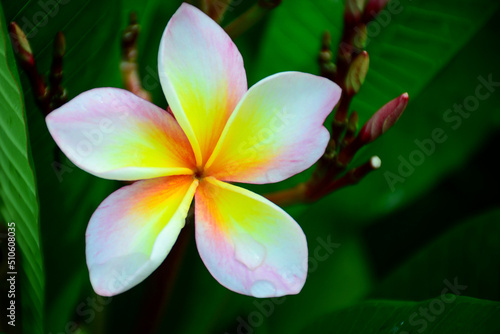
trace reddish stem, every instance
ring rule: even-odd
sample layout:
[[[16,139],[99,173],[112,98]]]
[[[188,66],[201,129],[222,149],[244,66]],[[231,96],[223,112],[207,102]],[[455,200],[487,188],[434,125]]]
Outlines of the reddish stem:
[[[168,306],[172,295],[173,289],[177,281],[179,272],[192,236],[194,223],[192,214],[188,219],[190,220],[182,230],[176,242],[166,259],[162,264],[150,277],[148,281],[148,288],[143,301],[138,323],[134,333],[141,333],[145,334],[152,333],[157,333],[161,323],[163,315]]]

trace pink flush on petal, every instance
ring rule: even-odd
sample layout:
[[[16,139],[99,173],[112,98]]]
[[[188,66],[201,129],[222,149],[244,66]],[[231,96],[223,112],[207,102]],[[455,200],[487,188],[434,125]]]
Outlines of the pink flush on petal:
[[[91,283],[98,294],[110,296],[126,291],[146,279],[165,259],[184,225],[191,203],[195,198],[195,226],[196,242],[201,258],[214,278],[222,285],[236,292],[257,297],[274,297],[298,293],[306,282],[308,253],[306,239],[299,225],[283,210],[261,196],[227,182],[265,183],[281,181],[310,167],[324,152],[330,135],[322,124],[340,98],[340,88],[328,79],[297,72],[280,73],[264,79],[248,90],[242,57],[233,42],[220,26],[198,9],[188,4],[183,4],[170,20],[161,40],[158,62],[161,84],[169,105],[167,112],[126,91],[113,88],[102,88],[83,93],[50,114],[46,120],[49,131],[59,147],[77,166],[99,177],[118,180],[138,181],[113,193],[97,208],[90,221],[86,236],[86,254]],[[107,124],[106,131],[101,131],[99,144],[90,144],[86,154],[79,154],[79,147],[88,140],[88,134],[99,130],[103,121]]]

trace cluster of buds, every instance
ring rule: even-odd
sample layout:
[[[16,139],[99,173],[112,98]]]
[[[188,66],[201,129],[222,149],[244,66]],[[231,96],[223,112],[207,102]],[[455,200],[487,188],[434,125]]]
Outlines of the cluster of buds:
[[[65,52],[65,38],[62,32],[57,33],[54,40],[53,56],[52,63],[48,79],[48,84],[44,76],[39,73],[33,53],[30,45],[25,34],[16,22],[12,22],[9,26],[9,32],[14,50],[20,65],[26,73],[30,82],[37,105],[45,115],[64,104],[67,100],[67,93],[62,84],[63,72],[62,68],[63,64],[63,59]]]
[[[331,47],[331,40],[329,32],[324,33],[318,59],[321,75],[337,83],[342,89],[341,99],[335,111],[332,125],[331,138],[324,155],[319,161],[311,178],[307,181],[293,188],[266,195],[267,198],[280,205],[287,205],[299,202],[308,202],[317,200],[338,189],[350,185],[356,184],[368,174],[381,167],[381,160],[376,156],[371,157],[368,161],[357,167],[349,169],[349,165],[356,153],[363,147],[372,142],[388,130],[399,118],[407,106],[409,97],[407,93],[400,95],[380,108],[358,132],[358,115],[356,111],[349,112],[352,99],[360,90],[365,80],[369,67],[369,53],[365,50],[367,25],[384,8],[389,0],[346,0],[344,19],[344,28],[335,63]]]

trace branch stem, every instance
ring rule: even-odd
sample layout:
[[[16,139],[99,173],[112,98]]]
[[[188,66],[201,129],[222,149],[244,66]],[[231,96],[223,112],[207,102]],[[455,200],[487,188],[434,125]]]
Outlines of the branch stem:
[[[281,0],[258,0],[256,4],[251,7],[245,12],[229,24],[224,28],[226,32],[233,40],[245,32],[249,29],[259,21],[270,11],[276,7],[281,3]]]

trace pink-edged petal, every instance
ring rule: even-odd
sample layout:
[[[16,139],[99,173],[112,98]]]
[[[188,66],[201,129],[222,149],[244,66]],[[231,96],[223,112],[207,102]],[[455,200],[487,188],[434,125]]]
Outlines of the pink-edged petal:
[[[176,120],[167,112],[125,90],[113,88],[99,88],[82,93],[47,116],[46,121],[50,133],[60,148],[75,165],[88,172],[102,178],[124,180],[134,180],[152,178],[162,176],[192,174],[195,167],[195,158],[188,140]]]
[[[140,283],[154,271],[164,260],[172,247],[185,223],[186,217],[199,181],[190,176],[170,176],[161,178],[142,181],[124,187],[116,191],[103,201],[92,216],[86,232],[86,256],[92,285],[96,293],[105,296],[111,296],[125,291]]]
[[[329,132],[322,124],[340,98],[341,89],[330,80],[309,74],[294,72],[284,72],[269,77],[254,85],[243,98],[230,118],[210,159],[205,167],[207,175],[213,176],[221,180],[251,183],[268,183],[281,181],[308,168],[318,160],[324,152],[329,139]]]
[[[189,138],[196,156],[198,166],[202,166],[212,152],[227,121],[238,102],[247,90],[246,76],[241,55],[231,39],[218,24],[201,11],[191,5],[184,3],[173,16],[166,27],[160,44],[159,57],[159,74],[162,87],[168,102],[176,118]]]
[[[307,274],[307,262],[308,254],[305,236],[298,224],[283,210],[268,200],[250,191],[209,177],[202,180],[195,196],[195,210],[196,242],[201,258],[214,278],[221,284],[229,289],[242,294],[258,297],[274,297],[299,293],[304,284]]]

